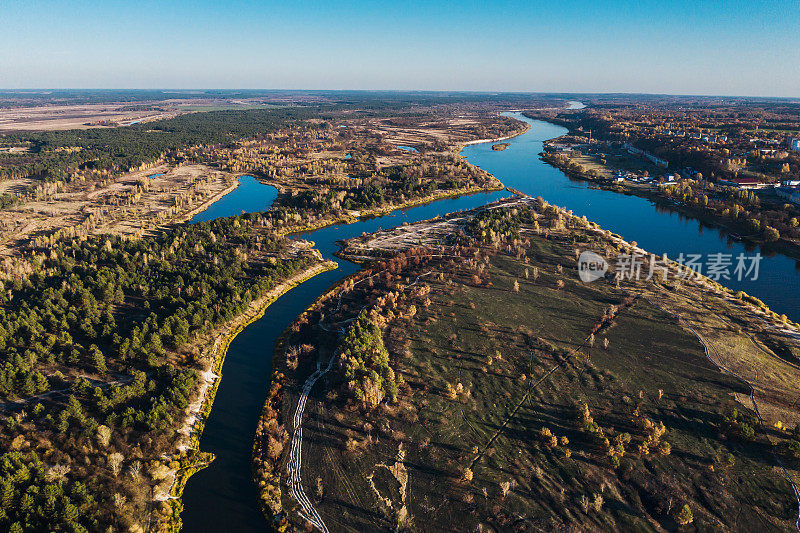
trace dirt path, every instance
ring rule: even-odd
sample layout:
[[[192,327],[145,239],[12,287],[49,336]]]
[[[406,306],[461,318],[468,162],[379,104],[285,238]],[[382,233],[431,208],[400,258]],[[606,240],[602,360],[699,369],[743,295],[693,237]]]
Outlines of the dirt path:
[[[300,504],[302,508],[301,516],[323,533],[328,533],[327,527],[319,514],[303,490],[301,477],[302,457],[302,432],[303,414],[309,393],[318,379],[329,371],[332,367],[335,357],[333,355],[324,369],[318,365],[317,370],[307,379],[303,387],[293,419],[294,432],[292,437],[288,467],[288,484],[292,495]]]
[[[318,364],[317,370],[307,378],[300,395],[293,419],[294,431],[291,442],[288,469],[288,478],[287,482],[292,495],[300,504],[303,509],[301,516],[316,528],[324,533],[328,533],[328,529],[323,520],[303,490],[301,473],[302,461],[302,436],[303,414],[309,393],[318,379],[331,370],[335,358],[334,354],[324,369]],[[406,287],[415,286],[423,276],[429,275],[435,271],[431,270],[417,276],[415,280]],[[369,276],[361,279],[355,284],[359,284],[381,273],[377,272]],[[341,307],[342,292],[340,290],[336,310]],[[326,331],[331,331],[320,322],[320,327]],[[339,327],[340,332],[344,334],[344,329]]]

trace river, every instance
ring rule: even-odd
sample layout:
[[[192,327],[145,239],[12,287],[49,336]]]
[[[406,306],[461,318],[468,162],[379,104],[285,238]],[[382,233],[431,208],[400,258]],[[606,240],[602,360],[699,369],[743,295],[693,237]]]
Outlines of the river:
[[[191,477],[184,491],[184,532],[264,531],[266,527],[251,478],[251,453],[255,430],[268,387],[275,341],[291,322],[335,282],[357,271],[358,265],[337,259],[340,268],[319,275],[287,293],[269,307],[263,317],[241,332],[230,345],[223,369],[223,377],[200,443],[200,450],[215,453],[216,459],[210,466]],[[468,161],[493,174],[506,185],[570,209],[652,252],[677,257],[678,253],[753,253],[741,244],[730,241],[717,230],[706,228],[697,222],[655,207],[649,200],[591,188],[586,182],[574,181],[539,159],[543,141],[564,134],[565,128],[540,121],[533,121],[513,112],[514,117],[529,123],[532,127],[525,134],[509,140],[510,146],[505,151],[493,151],[490,142],[466,146],[462,153]],[[314,242],[325,258],[333,259],[337,240],[481,205],[509,195],[504,192],[492,192],[438,201],[434,203],[351,224],[332,226],[298,236]],[[720,281],[737,290],[743,290],[762,299],[774,310],[800,322],[799,273],[794,260],[779,255],[762,259],[759,279],[752,281]],[[252,209],[248,194],[231,197],[231,193],[196,217],[199,221]],[[246,189],[252,191],[263,185],[253,183]]]

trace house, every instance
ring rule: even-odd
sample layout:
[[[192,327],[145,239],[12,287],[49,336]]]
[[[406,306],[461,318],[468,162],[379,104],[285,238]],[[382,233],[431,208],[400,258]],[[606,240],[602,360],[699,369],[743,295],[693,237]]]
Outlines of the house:
[[[572,151],[573,146],[562,144],[553,143],[546,146],[546,149],[551,151],[568,152]]]
[[[790,141],[791,150],[794,151],[800,151],[800,138],[791,138]]]
[[[760,189],[773,186],[773,184],[762,182],[756,178],[746,177],[734,178],[730,180],[720,180],[718,184],[735,187],[742,189]]]

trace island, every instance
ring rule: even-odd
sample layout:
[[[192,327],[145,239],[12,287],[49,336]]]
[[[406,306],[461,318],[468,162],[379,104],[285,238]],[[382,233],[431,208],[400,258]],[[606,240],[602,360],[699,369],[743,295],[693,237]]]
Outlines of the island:
[[[254,447],[254,469],[267,515],[284,527],[299,528],[308,522],[319,529],[400,530],[424,523],[429,530],[510,530],[520,525],[520,515],[535,524],[558,528],[579,522],[594,530],[625,529],[634,521],[656,528],[693,523],[699,528],[722,529],[767,523],[774,529],[792,529],[796,515],[795,485],[800,434],[764,424],[765,411],[782,420],[795,420],[800,413],[790,401],[800,369],[775,353],[799,353],[797,324],[790,327],[745,294],[736,294],[671,262],[652,279],[615,277],[613,268],[588,283],[577,276],[582,253],[611,259],[619,253],[649,254],[636,246],[544,200],[523,195],[475,209],[345,240],[339,256],[364,263],[364,268],[321,296],[284,334],[275,355],[272,384]],[[746,474],[748,484],[733,481]]]

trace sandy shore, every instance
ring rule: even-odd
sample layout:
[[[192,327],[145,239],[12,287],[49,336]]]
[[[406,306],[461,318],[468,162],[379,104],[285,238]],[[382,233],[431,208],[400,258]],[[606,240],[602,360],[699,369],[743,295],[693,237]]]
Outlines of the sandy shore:
[[[182,435],[177,448],[178,455],[186,450],[196,448],[203,430],[205,420],[210,412],[221,377],[221,371],[228,347],[235,337],[246,327],[261,317],[269,306],[282,295],[307,280],[323,272],[337,268],[338,264],[332,261],[321,261],[306,269],[297,273],[275,287],[263,297],[256,301],[240,316],[218,329],[214,336],[214,340],[208,353],[207,364],[200,374],[201,382],[197,397],[187,409],[186,415],[178,431]],[[183,488],[176,486],[179,468],[170,469],[166,479],[169,483],[169,489],[154,494],[154,501],[159,502],[180,498]]]
[[[476,140],[459,143],[458,151],[460,152],[463,147],[470,145],[492,142],[498,142],[510,139],[516,137],[525,133],[531,128],[527,123],[525,123],[526,126],[524,130],[507,136],[495,138],[480,139]]]

